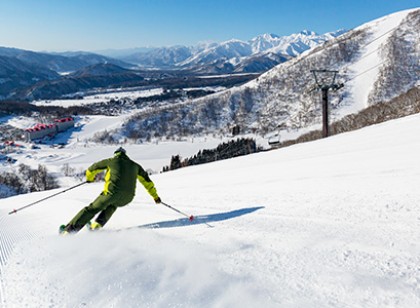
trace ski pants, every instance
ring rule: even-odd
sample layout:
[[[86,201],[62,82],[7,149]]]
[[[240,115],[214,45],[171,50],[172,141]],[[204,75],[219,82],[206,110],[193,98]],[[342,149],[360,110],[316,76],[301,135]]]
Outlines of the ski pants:
[[[89,206],[85,207],[81,210],[78,213],[66,226],[66,230],[70,232],[77,232],[85,226],[95,215],[99,213],[98,217],[96,218],[96,222],[104,226],[111,217],[118,207],[124,206],[131,202],[133,198],[133,194],[128,193],[106,194],[103,191]]]

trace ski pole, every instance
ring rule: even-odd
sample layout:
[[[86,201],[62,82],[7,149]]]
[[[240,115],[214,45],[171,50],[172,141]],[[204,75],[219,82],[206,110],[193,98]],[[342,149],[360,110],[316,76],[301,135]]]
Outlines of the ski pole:
[[[163,202],[160,203],[167,207],[175,211],[180,214],[182,214],[182,215],[187,217],[190,221],[193,221],[194,217],[193,215],[188,215],[173,207],[168,204],[167,204]]]
[[[66,189],[60,192],[54,194],[50,196],[46,197],[42,199],[29,204],[20,208],[14,210],[8,213],[9,215],[17,212],[34,205],[48,199],[53,197],[57,195],[68,191],[78,187],[87,183],[89,182],[83,182],[81,183]]]

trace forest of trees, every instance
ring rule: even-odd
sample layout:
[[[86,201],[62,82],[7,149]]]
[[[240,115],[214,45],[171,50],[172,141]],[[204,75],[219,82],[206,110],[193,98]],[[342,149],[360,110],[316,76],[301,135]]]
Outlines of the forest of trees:
[[[48,190],[60,187],[59,186],[55,177],[49,173],[44,165],[38,165],[38,169],[31,169],[29,165],[20,164],[17,173],[10,172],[6,172],[0,173],[0,186],[4,187],[0,191],[0,198],[4,198],[9,196],[3,196],[2,192],[9,195],[14,195],[27,193],[32,192]]]
[[[248,138],[239,138],[241,139],[234,140],[220,144],[214,149],[207,149],[200,151],[195,155],[189,158],[182,159],[179,154],[171,157],[170,165],[163,168],[164,172],[177,169],[183,167],[194,165],[202,164],[211,162],[235,157],[239,156],[246,155],[258,152],[260,149],[257,148],[255,140]]]
[[[356,114],[351,114],[337,121],[330,124],[330,134],[333,135],[358,129],[371,125],[381,123],[386,121],[408,116],[413,114],[420,113],[420,88],[415,87],[388,102],[377,103],[363,110]],[[294,140],[289,140],[281,143],[281,147],[314,140],[321,139],[322,137],[322,130],[315,130],[307,133]]]

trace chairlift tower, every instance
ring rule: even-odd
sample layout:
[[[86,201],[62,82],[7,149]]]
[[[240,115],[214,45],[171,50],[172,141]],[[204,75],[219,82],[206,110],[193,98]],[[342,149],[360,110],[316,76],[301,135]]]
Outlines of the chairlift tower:
[[[335,91],[343,87],[345,85],[342,83],[338,84],[335,82],[338,71],[330,70],[322,69],[324,70],[311,70],[314,76],[317,89],[322,91],[322,119],[323,125],[322,134],[324,138],[329,136],[329,128],[328,97],[328,91],[331,89]]]

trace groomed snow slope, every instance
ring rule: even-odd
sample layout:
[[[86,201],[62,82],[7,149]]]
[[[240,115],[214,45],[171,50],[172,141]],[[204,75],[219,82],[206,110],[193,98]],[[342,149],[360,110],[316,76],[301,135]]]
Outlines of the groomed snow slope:
[[[2,200],[0,205],[1,301],[5,307],[358,307],[420,307],[420,138],[420,115],[415,115],[322,140],[249,156],[188,168],[152,176],[163,201],[197,217],[193,223],[161,205],[155,205],[140,185],[133,204],[118,210],[104,230],[92,234],[85,230],[74,236],[57,237],[57,226],[66,222],[81,208],[95,198],[102,188],[102,183],[85,185],[13,215],[7,215],[8,211],[55,193],[51,191],[18,196]]]

